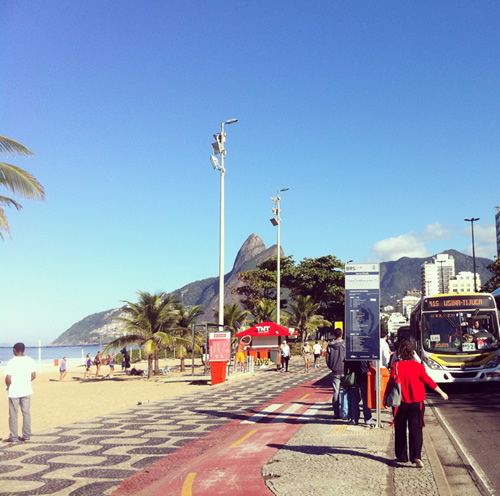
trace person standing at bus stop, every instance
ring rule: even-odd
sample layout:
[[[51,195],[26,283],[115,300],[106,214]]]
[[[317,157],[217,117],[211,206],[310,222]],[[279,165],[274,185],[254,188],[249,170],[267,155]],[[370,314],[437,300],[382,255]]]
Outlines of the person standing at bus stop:
[[[398,461],[404,463],[410,460],[419,468],[423,468],[423,463],[421,459],[423,440],[425,388],[426,385],[441,395],[444,400],[448,400],[448,395],[440,389],[437,385],[428,375],[423,365],[413,360],[414,348],[410,341],[404,341],[399,348],[399,360],[393,368],[383,398],[383,405],[386,406],[387,397],[392,390],[396,377],[401,386],[401,405],[395,408],[394,415],[395,439],[395,454]],[[409,442],[409,456],[408,458],[407,427]]]

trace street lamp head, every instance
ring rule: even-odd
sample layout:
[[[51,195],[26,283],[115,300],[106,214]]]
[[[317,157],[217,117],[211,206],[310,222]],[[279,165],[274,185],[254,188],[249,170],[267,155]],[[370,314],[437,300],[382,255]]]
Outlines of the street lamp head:
[[[219,163],[217,157],[213,155],[211,155],[210,158],[211,163],[214,169],[218,169],[219,167]]]
[[[227,120],[224,124],[230,124],[238,122],[238,119],[231,119]]]
[[[285,189],[280,189],[279,192],[282,192],[287,191],[290,189],[288,188],[283,188]]]
[[[464,221],[470,222],[474,222],[480,220],[480,218],[472,218],[470,219],[464,219]]]
[[[277,219],[273,217],[273,218],[270,219],[270,221],[273,225],[274,226],[278,226],[279,222],[278,219]]]

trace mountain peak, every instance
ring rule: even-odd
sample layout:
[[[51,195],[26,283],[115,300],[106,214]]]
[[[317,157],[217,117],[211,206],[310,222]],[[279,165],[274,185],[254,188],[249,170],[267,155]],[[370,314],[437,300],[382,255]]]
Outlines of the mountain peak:
[[[262,240],[259,236],[255,234],[251,234],[246,240],[241,247],[235,259],[232,271],[230,272],[235,275],[247,261],[252,259],[267,249]]]

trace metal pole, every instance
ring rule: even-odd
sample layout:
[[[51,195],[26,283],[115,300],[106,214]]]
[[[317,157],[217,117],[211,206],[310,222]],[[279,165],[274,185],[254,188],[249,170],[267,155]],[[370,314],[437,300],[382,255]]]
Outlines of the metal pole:
[[[221,155],[220,182],[220,234],[219,265],[219,309],[218,322],[219,326],[224,324],[224,181],[225,173],[224,162],[225,150],[222,150]],[[221,132],[222,140],[224,140],[224,123],[221,123]]]
[[[194,359],[195,347],[195,324],[192,324],[192,376],[194,376],[194,365],[195,357]]]
[[[470,219],[465,219],[463,220],[471,223],[472,241],[473,264],[474,289],[475,292],[477,292],[476,269],[475,252],[474,231],[474,222],[480,220],[480,218],[475,218],[471,217]]]
[[[473,268],[474,286],[474,290],[477,294],[477,290],[476,269],[475,251],[474,232],[474,220],[476,219],[472,219],[471,223],[472,237],[472,242],[473,262]]]
[[[280,198],[279,194],[280,192],[278,189],[277,200],[277,223],[278,221],[277,230],[277,285],[276,306],[277,304],[276,310],[276,314],[277,324],[280,325],[280,225],[281,221],[280,214]]]

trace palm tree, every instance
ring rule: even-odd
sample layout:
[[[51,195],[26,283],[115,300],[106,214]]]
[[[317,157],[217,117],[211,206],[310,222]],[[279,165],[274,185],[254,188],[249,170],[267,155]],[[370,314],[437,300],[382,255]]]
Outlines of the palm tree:
[[[45,194],[43,186],[28,172],[16,166],[4,162],[0,162],[0,185],[9,190],[14,195],[29,199],[45,199]],[[7,155],[33,156],[34,155],[30,150],[20,143],[4,136],[0,136],[0,153]],[[0,238],[3,239],[2,230],[10,234],[10,228],[4,212],[4,206],[13,206],[18,210],[22,208],[22,205],[12,198],[0,195]]]
[[[116,349],[135,344],[140,346],[148,356],[148,380],[153,372],[153,359],[154,361],[154,374],[159,375],[158,351],[162,349],[173,345],[176,340],[171,333],[171,329],[178,319],[178,310],[174,307],[177,301],[174,297],[163,292],[156,294],[151,294],[147,292],[138,291],[139,298],[137,303],[125,301],[124,311],[128,316],[115,317],[115,320],[121,321],[124,325],[123,331],[126,335],[116,339],[107,345],[103,352],[107,353],[111,347]]]
[[[192,325],[195,324],[198,317],[204,313],[199,304],[190,308],[185,307],[181,302],[177,302],[175,306],[178,312],[178,317],[176,326],[172,334],[176,337],[176,345],[175,349],[177,355],[180,359],[180,370],[182,373],[185,369],[185,359],[189,346],[192,346],[192,340],[190,339],[192,331]],[[195,340],[194,349],[190,350],[193,352],[201,350],[200,342],[202,338],[195,336]]]
[[[241,326],[247,321],[247,316],[251,313],[247,310],[242,310],[238,303],[234,303],[230,305],[224,305],[224,326],[230,330],[232,335],[238,332]],[[218,309],[213,309],[215,319],[218,320]]]
[[[331,325],[329,321],[325,320],[322,316],[316,313],[320,307],[320,305],[314,302],[310,296],[303,296],[299,295],[296,300],[296,303],[289,303],[290,310],[285,311],[285,320],[287,323],[288,327],[293,327],[300,333],[302,344],[304,342],[307,335],[317,330],[319,327]]]
[[[276,302],[268,299],[261,299],[255,306],[253,311],[254,321],[256,324],[261,322],[268,321],[274,321],[276,317]]]

